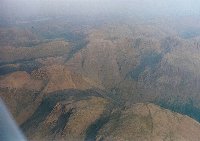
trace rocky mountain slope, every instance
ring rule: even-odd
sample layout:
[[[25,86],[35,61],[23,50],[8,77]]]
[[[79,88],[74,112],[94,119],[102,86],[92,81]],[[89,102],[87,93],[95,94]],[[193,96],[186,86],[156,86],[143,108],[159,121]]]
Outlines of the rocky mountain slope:
[[[97,140],[118,140],[123,141],[128,140],[149,141],[153,140],[158,141],[172,140],[173,141],[198,141],[200,138],[199,134],[200,124],[189,117],[178,114],[161,108],[153,104],[136,104],[129,107],[120,108],[110,104],[110,100],[102,97],[97,93],[93,91],[83,91],[67,90],[69,91],[58,92],[51,96],[45,98],[35,112],[22,126],[22,128],[28,136],[30,140],[64,140],[68,141],[75,140],[79,141],[84,140],[84,141]]]
[[[96,140],[100,141],[105,140],[177,140],[196,141],[200,139],[198,133],[200,129],[199,123],[200,119],[199,91],[200,77],[199,72],[200,62],[199,49],[200,45],[198,32],[200,28],[192,23],[187,26],[188,23],[187,18],[180,21],[173,21],[141,23],[130,23],[95,25],[71,25],[64,21],[44,21],[39,24],[33,23],[26,24],[10,28],[0,28],[0,72],[0,97],[4,100],[17,122],[23,130],[30,140],[83,140],[87,141]]]
[[[73,71],[81,73],[93,79],[101,82],[106,89],[110,91],[110,96],[117,98],[126,102],[152,102],[171,109],[188,115],[198,120],[200,116],[200,108],[198,103],[199,99],[199,85],[200,79],[198,69],[199,71],[199,41],[195,38],[186,39],[181,37],[178,32],[172,30],[151,25],[144,25],[143,27],[137,26],[125,25],[123,26],[117,26],[105,27],[89,31],[88,40],[89,42],[87,46],[74,55],[74,57],[67,62],[66,65],[74,68]]]
[[[159,107],[153,104],[145,104],[139,103],[141,104],[136,104],[121,111],[118,116],[111,117],[107,123],[99,130],[97,138],[99,140],[118,140],[123,141],[127,140],[146,141],[168,141],[166,140],[175,141],[182,141],[199,140],[199,136],[198,133],[199,127],[197,122],[186,116],[181,115]]]

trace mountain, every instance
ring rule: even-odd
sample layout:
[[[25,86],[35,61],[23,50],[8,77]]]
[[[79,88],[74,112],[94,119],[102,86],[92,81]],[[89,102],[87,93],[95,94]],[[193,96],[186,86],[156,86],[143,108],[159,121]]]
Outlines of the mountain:
[[[0,28],[0,72],[0,96],[3,100],[27,137],[31,140],[103,140],[187,140],[195,141],[199,139],[199,124],[200,120],[199,89],[200,80],[199,69],[200,64],[199,47],[200,26],[193,23],[199,23],[199,20],[195,18],[182,17],[177,21],[173,18],[161,20],[157,19],[146,21],[125,21],[121,23],[103,23],[82,22],[71,21],[67,19],[61,18],[36,21],[24,22],[8,27]]]
[[[101,81],[105,88],[110,91],[109,95],[129,103],[138,102],[151,102],[181,113],[186,114],[198,120],[200,116],[199,103],[198,105],[199,98],[198,94],[199,90],[198,84],[200,79],[198,69],[199,71],[199,42],[197,38],[198,36],[185,39],[178,33],[180,32],[171,29],[164,24],[158,26],[153,24],[140,26],[142,25],[130,25],[110,26],[90,31],[88,35],[88,45],[77,53],[65,64],[68,66],[73,66],[74,70],[73,71],[81,73],[95,80]]]
[[[198,141],[200,137],[198,133],[200,129],[200,124],[189,117],[181,115],[159,107],[153,104],[136,104],[129,107],[124,107],[123,109],[116,107],[109,103],[111,101],[92,91],[84,91],[68,90],[64,91],[58,92],[53,95],[46,97],[35,112],[22,126],[22,128],[28,136],[30,140],[75,140],[79,141],[83,140],[87,141],[92,140],[141,140],[168,140],[181,141],[185,140],[190,141]]]
[[[97,83],[79,74],[75,74],[75,73],[68,70],[63,66],[59,65],[52,65],[54,66],[45,67],[34,71],[30,74],[24,71],[18,71],[5,76],[0,79],[0,90],[1,88],[0,94],[1,98],[8,104],[8,106],[12,113],[19,123],[23,123],[34,111],[37,107],[43,97],[43,95],[48,95],[52,92],[60,91],[68,89],[74,89],[85,90],[95,88],[103,89],[103,87]]]
[[[104,141],[113,140],[119,140],[123,141],[127,140],[148,141],[154,140],[155,141],[163,141],[167,140],[176,141],[182,141],[199,140],[200,136],[198,134],[199,127],[199,123],[186,116],[181,115],[159,107],[153,104],[149,104],[139,103],[127,108],[121,111],[116,115],[111,116],[109,120],[99,131],[97,137],[98,140],[106,140]]]

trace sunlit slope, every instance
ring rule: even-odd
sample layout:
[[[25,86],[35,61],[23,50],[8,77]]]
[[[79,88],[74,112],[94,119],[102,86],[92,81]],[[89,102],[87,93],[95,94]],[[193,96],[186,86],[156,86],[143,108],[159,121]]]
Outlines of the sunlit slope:
[[[199,123],[190,118],[161,108],[152,104],[136,104],[130,107],[119,108],[119,107],[112,106],[111,101],[104,98],[94,91],[79,91],[70,90],[54,93],[56,94],[44,98],[42,102],[35,112],[22,126],[22,128],[28,136],[30,140],[75,140],[79,141],[100,140],[126,140],[130,141],[135,140],[141,141],[146,140],[148,141],[153,140],[159,140],[163,141],[168,139],[174,141],[198,141],[200,138],[199,134],[200,127]]]
[[[87,46],[75,54],[73,58],[66,63],[66,65],[72,68],[76,72],[82,73],[92,79],[100,81],[110,92],[110,95],[121,100],[128,102],[151,101],[176,111],[181,112],[199,120],[199,97],[198,95],[199,89],[198,85],[200,81],[199,70],[200,63],[198,34],[197,36],[185,39],[177,31],[164,25],[157,26],[153,24],[152,25],[134,26],[129,25],[109,26],[104,27],[90,31],[88,37],[89,42]]]
[[[5,29],[0,32],[2,38],[0,46],[0,95],[23,130],[30,140],[59,140],[63,139],[68,140],[136,140],[190,140],[194,141],[199,140],[199,124],[195,120],[200,121],[199,89],[200,79],[199,71],[200,67],[200,57],[199,26],[194,26],[191,21],[190,26],[186,26],[180,22],[168,21],[169,23],[160,22],[158,23],[154,22],[139,24],[106,24],[99,27],[95,26],[70,26],[60,23],[44,23],[39,25],[29,26],[30,29],[24,30]],[[135,104],[148,102],[153,104]],[[159,106],[166,108],[162,110]]]
[[[141,104],[136,104],[131,107],[126,108],[117,114],[119,115],[111,116],[108,122],[102,127],[98,133],[97,139],[106,141],[113,140],[118,140],[123,141],[127,140],[133,141],[131,140],[144,141],[164,141],[168,140],[175,141],[195,141],[199,140],[200,136],[198,134],[199,127],[199,123],[186,116],[181,115],[159,107],[153,104],[145,104],[139,103]]]

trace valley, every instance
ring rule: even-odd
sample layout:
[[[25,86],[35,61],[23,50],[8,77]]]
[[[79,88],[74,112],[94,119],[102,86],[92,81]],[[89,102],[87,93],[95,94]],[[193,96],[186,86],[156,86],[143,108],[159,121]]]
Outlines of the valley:
[[[199,102],[200,98],[199,94],[200,90],[200,57],[199,26],[191,23],[200,21],[194,18],[192,19],[185,17],[178,21],[171,20],[161,21],[157,20],[146,22],[141,21],[136,23],[130,21],[122,23],[115,24],[111,21],[103,24],[96,24],[87,22],[80,24],[75,24],[66,19],[48,20],[37,21],[18,24],[0,28],[0,96],[7,106],[16,121],[24,133],[30,141],[41,140],[94,141],[104,141],[117,140],[121,141],[130,140],[145,141],[160,140],[165,141],[169,140],[174,141],[196,141],[200,140],[200,106]]]

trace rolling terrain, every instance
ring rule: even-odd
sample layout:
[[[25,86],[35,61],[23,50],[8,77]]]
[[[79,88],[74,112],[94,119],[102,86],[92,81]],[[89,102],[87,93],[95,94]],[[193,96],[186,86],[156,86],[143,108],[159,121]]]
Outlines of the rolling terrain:
[[[143,23],[126,22],[118,24],[106,23],[98,25],[93,23],[89,23],[75,24],[63,19],[51,20],[17,24],[10,27],[0,28],[0,96],[6,104],[17,122],[29,140],[33,141],[38,140],[63,140],[104,141],[116,140],[123,141],[127,140],[148,141],[154,140],[157,141],[196,141],[200,140],[199,132],[200,130],[200,106],[199,102],[200,98],[199,94],[200,88],[200,57],[199,26],[192,23],[200,23],[198,19],[185,17],[177,21],[165,19],[164,21],[155,20]]]

